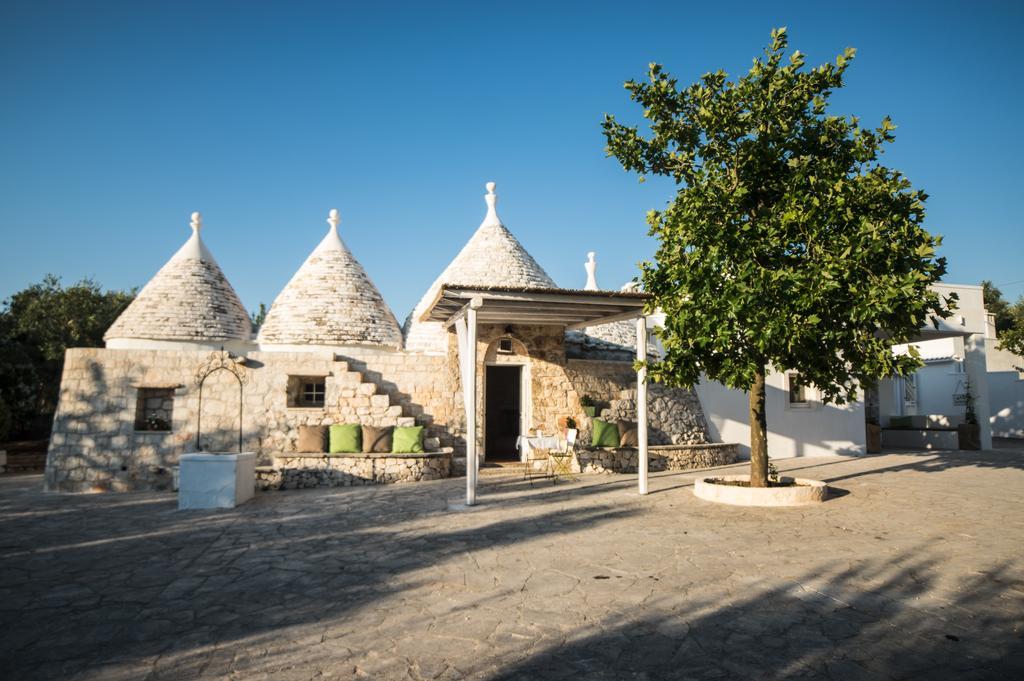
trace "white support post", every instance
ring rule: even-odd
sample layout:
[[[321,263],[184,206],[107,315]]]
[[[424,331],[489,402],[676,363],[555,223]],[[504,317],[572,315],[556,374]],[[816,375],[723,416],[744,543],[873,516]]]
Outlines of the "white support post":
[[[465,403],[466,409],[466,506],[475,505],[478,473],[477,429],[476,368],[477,322],[477,310],[483,303],[478,299],[472,299],[466,313],[466,350],[464,354],[464,393],[468,396]]]
[[[638,457],[638,473],[639,495],[646,495],[648,491],[648,412],[646,374],[646,366],[637,371],[637,419],[639,448]],[[647,331],[645,317],[641,315],[636,321],[637,359],[643,362],[647,361]]]

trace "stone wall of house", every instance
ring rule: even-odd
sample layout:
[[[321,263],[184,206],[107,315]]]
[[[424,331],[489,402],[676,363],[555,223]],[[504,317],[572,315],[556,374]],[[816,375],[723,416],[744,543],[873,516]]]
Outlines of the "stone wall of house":
[[[169,467],[176,465],[180,454],[197,450],[197,428],[200,432],[198,447],[205,451],[238,451],[240,412],[243,450],[258,452],[261,463],[268,463],[272,453],[295,451],[299,426],[352,422],[376,426],[421,424],[427,426],[427,448],[441,447],[441,435],[450,440],[443,421],[434,426],[433,409],[404,408],[422,399],[429,405],[440,402],[436,376],[444,376],[429,359],[399,352],[379,353],[372,364],[385,373],[380,384],[349,365],[348,361],[331,353],[278,352],[248,352],[244,372],[246,381],[240,393],[237,379],[225,370],[211,375],[203,386],[201,415],[196,371],[211,355],[206,351],[77,349],[68,350],[47,460],[46,489],[62,491],[95,491],[164,488],[170,485]],[[172,388],[171,431],[137,430],[140,388]],[[325,405],[318,408],[289,406],[289,376],[325,377]],[[401,398],[392,403],[391,390]]]
[[[375,425],[425,425],[428,451],[448,446],[464,452],[465,420],[454,333],[450,333],[448,357],[364,347],[315,352],[247,352],[241,398],[237,379],[225,370],[211,375],[203,387],[201,415],[195,373],[211,354],[204,350],[69,349],[47,458],[46,485],[50,491],[91,491],[170,488],[170,470],[182,453],[197,450],[197,427],[201,423],[199,443],[203,451],[237,451],[241,411],[242,449],[259,453],[260,464],[267,465],[275,453],[295,452],[299,426],[351,422]],[[481,325],[478,336],[478,442],[484,443],[485,364],[520,363],[526,373],[526,423],[553,433],[562,417],[572,417],[581,429],[581,441],[588,442],[590,423],[579,401],[586,394],[605,404],[609,417],[635,420],[635,375],[629,362],[567,360],[562,327]],[[695,443],[705,441],[701,407],[691,393],[650,386],[651,443]],[[173,396],[172,405],[161,402],[160,413],[170,415],[171,430],[138,430],[140,388],[162,389]],[[288,404],[289,386],[296,377],[325,377],[325,406],[301,407]],[[510,335],[514,341],[512,354],[497,353],[497,340]]]
[[[411,482],[446,478],[451,476],[452,450],[447,448],[441,451],[421,454],[331,455],[305,455],[293,454],[273,457],[273,467],[264,467],[258,471],[257,480],[259,488],[265,490],[281,490],[318,487],[339,487]]]

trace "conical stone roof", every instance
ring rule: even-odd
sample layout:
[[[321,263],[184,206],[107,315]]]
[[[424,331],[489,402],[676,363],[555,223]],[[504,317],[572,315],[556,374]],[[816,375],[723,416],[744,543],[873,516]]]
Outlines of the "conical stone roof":
[[[200,237],[201,215],[197,212],[192,214],[192,236],[146,285],[106,332],[103,340],[132,339],[183,341],[189,342],[246,341],[251,338],[251,319],[236,293]]]
[[[401,347],[401,333],[397,320],[364,269],[341,240],[337,228],[340,221],[337,210],[331,210],[328,222],[331,226],[327,234],[306,260],[274,301],[259,332],[258,340],[261,345],[319,345],[332,346],[358,344]]]
[[[406,320],[405,327],[405,348],[410,351],[443,352],[447,351],[447,334],[439,322],[417,322],[443,285],[500,286],[539,288],[557,288],[556,284],[503,224],[496,212],[495,182],[488,182],[485,198],[488,208],[486,216],[477,230],[455,258],[434,282]]]

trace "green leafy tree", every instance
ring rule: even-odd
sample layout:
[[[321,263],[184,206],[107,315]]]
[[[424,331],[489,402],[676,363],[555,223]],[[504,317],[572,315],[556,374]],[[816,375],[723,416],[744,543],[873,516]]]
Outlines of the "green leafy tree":
[[[631,99],[641,105],[650,130],[647,136],[607,115],[603,124],[608,152],[630,172],[668,176],[680,188],[665,210],[648,213],[649,232],[660,240],[653,261],[641,264],[643,287],[667,316],[660,335],[666,353],[648,368],[652,380],[693,387],[703,376],[749,393],[751,433],[751,486],[766,486],[768,469],[764,377],[769,369],[799,372],[802,383],[815,385],[826,400],[841,404],[883,376],[910,373],[921,364],[916,356],[894,356],[890,345],[909,341],[932,315],[946,317],[954,299],[944,299],[928,287],[945,273],[945,260],[934,256],[941,239],[923,229],[925,196],[902,175],[878,162],[884,145],[893,141],[895,125],[886,117],[876,129],[861,128],[857,118],[827,114],[826,105],[856,53],[849,48],[832,63],[809,69],[798,50],[785,59],[786,29],[773,30],[770,46],[745,75],[733,82],[720,70],[683,89],[657,64],[650,65],[648,82],[626,82]]]
[[[257,332],[266,319],[267,311],[265,304],[261,302],[257,311],[250,312],[251,326],[253,333]]]
[[[995,325],[997,333],[1013,328],[1015,320],[1012,313],[1011,306],[1003,297],[1002,292],[989,280],[982,280],[983,296],[983,300],[986,311],[994,316]]]
[[[1018,301],[1009,307],[1009,314],[1011,319],[1011,323],[1008,328],[1003,331],[998,333],[998,348],[1008,350],[1019,356],[1024,357],[1024,295]],[[1024,368],[1018,367],[1019,370],[1024,371]]]
[[[0,309],[0,439],[10,434],[41,434],[56,408],[65,350],[72,347],[99,347],[103,345],[102,335],[133,299],[135,292],[103,291],[94,281],[87,279],[67,287],[62,286],[58,277],[48,274],[42,281],[12,295]]]
[[[1015,303],[1011,304],[1004,299],[1001,291],[989,279],[982,281],[984,304],[987,312],[994,315],[994,319],[998,342],[997,347],[1024,356],[1024,296],[1019,297]]]

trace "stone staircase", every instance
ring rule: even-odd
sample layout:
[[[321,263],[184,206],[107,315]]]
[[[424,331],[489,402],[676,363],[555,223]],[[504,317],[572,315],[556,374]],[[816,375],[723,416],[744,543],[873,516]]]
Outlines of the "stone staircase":
[[[335,361],[331,383],[337,391],[334,395],[329,389],[326,399],[327,404],[339,405],[329,410],[347,419],[355,420],[366,425],[381,427],[391,426],[408,427],[418,425],[415,416],[405,416],[403,407],[399,404],[392,404],[392,397],[386,392],[382,392],[379,385],[368,378],[363,371],[355,370],[345,361]],[[428,451],[436,451],[440,446],[439,438],[427,436],[424,441],[424,448]]]
[[[257,483],[261,489],[292,489],[308,487],[336,487],[436,479],[450,476],[452,450],[442,448],[438,437],[428,435],[424,439],[424,454],[339,454],[329,455],[288,451],[294,443],[270,454],[272,465],[257,466]],[[392,397],[370,378],[363,372],[352,368],[347,361],[337,360],[332,364],[331,374],[326,386],[326,422],[355,422],[374,427],[408,427],[418,425],[416,417],[405,415],[402,405],[392,403]],[[302,424],[300,416],[288,424],[291,430]],[[284,432],[279,432],[285,445]]]

